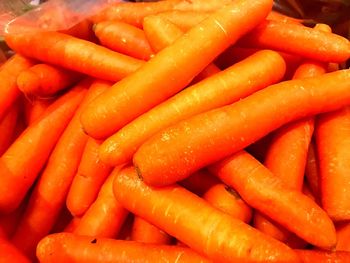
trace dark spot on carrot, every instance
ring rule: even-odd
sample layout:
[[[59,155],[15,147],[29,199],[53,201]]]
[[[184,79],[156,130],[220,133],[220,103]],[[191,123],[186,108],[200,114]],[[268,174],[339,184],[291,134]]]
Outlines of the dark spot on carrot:
[[[96,238],[92,240],[91,243],[92,244],[96,244],[97,243],[97,239]]]

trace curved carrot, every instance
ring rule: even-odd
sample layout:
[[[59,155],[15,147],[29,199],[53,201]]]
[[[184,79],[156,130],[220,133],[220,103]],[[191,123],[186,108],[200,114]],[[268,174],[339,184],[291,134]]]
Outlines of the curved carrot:
[[[0,120],[3,118],[11,106],[13,105],[20,94],[20,90],[18,89],[16,84],[17,76],[23,71],[27,69],[33,65],[32,61],[20,55],[16,54],[11,58],[4,63],[0,68],[0,77],[1,81],[0,90]]]
[[[167,185],[185,178],[197,170],[206,166],[244,148],[274,130],[291,121],[323,112],[338,109],[350,103],[350,70],[342,70],[325,74],[319,77],[281,82],[259,91],[231,105],[206,112],[180,122],[158,133],[141,146],[135,154],[133,160],[141,176],[147,183],[155,185]]]
[[[350,236],[350,223],[348,222],[346,222],[341,224],[336,227],[337,240],[336,251],[346,251],[350,252],[350,242],[349,244]]]
[[[233,189],[225,185],[220,183],[213,186],[205,193],[204,192],[203,198],[216,208],[230,215],[235,218],[239,219],[246,223],[250,222],[252,218],[252,210],[241,198],[237,192]]]
[[[128,167],[120,172],[116,177],[114,183],[114,194],[117,200],[127,209],[136,215],[141,217],[170,234],[196,251],[218,262],[261,262],[269,260],[272,262],[282,262],[284,259],[287,262],[300,262],[292,250],[283,244],[269,237],[264,235],[243,222],[228,215],[214,208],[201,198],[181,187],[176,185],[160,188],[156,188],[146,185],[136,174],[134,167]]]
[[[106,86],[91,85],[91,80],[87,79],[80,84],[83,86],[89,88],[85,97],[65,130],[54,148],[46,165],[36,185],[32,194],[27,208],[15,234],[12,239],[15,245],[29,256],[34,256],[35,252],[35,248],[40,239],[47,235],[54,225],[64,204],[71,183],[77,171],[88,136],[83,131],[80,121],[80,115],[82,111],[91,100],[106,90]]]
[[[26,96],[31,98],[33,97],[46,98],[54,96],[58,92],[71,86],[76,83],[79,79],[79,74],[57,67],[46,64],[37,64],[26,70],[20,73],[17,79],[17,83],[18,87]]]
[[[54,99],[35,99],[32,101],[30,101],[26,99],[25,102],[25,122],[28,126],[32,124],[41,117],[49,106],[53,103]]]
[[[0,196],[0,212],[12,212],[18,206],[33,183],[46,162],[52,150],[74,114],[76,109],[86,93],[86,85],[80,84],[52,104],[46,111],[42,117],[31,125],[27,127],[25,131],[15,141],[2,156],[0,160],[0,189],[2,193]],[[12,189],[10,192],[6,189]]]
[[[344,251],[340,251],[332,252],[317,250],[308,250],[296,249],[295,251],[298,255],[302,261],[304,263],[316,263],[314,262],[321,263],[343,263],[350,262],[350,252]]]
[[[140,68],[145,62],[113,51],[106,48],[85,40],[80,39],[72,36],[56,32],[37,32],[35,33],[8,35],[5,37],[6,43],[15,51],[19,53],[35,59],[71,70],[79,72],[98,78],[107,80],[116,81],[121,79]]]
[[[146,263],[161,262],[194,263],[192,262],[204,263],[212,262],[207,259],[199,255],[190,249],[181,247],[164,245],[154,245],[131,241],[118,240],[105,238],[96,238],[84,236],[80,236],[68,233],[59,233],[50,235],[41,240],[37,248],[37,256],[40,262],[45,263],[59,263],[63,262],[70,263],[86,262],[105,263],[130,262],[142,262]]]
[[[139,242],[141,242],[149,244],[156,244],[160,245],[165,244],[170,244],[172,240],[171,236],[170,236],[166,233],[160,229],[156,227],[147,221],[141,218],[142,217],[135,216],[132,228],[131,236],[131,240]]]
[[[115,51],[143,60],[148,60],[153,56],[153,52],[150,46],[143,30],[126,23],[117,21],[105,21],[99,23],[94,26],[94,31],[101,44]]]
[[[311,244],[322,248],[331,249],[336,245],[335,229],[333,223],[324,210],[323,210],[312,200],[300,192],[288,186],[281,178],[277,177],[251,155],[244,151],[240,151],[231,156],[218,162],[210,167],[210,171],[225,183],[234,188],[247,203],[250,206],[258,210],[300,237]]]
[[[14,132],[16,128],[17,119],[18,119],[20,112],[19,103],[16,103],[10,107],[7,111],[6,115],[0,121],[0,156],[5,152],[11,144],[15,138],[14,137]]]
[[[82,235],[104,237],[116,237],[124,223],[128,215],[128,211],[124,209],[114,197],[113,190],[113,183],[114,177],[118,174],[121,167],[116,167],[106,180],[101,189],[96,200],[85,213],[81,218],[79,223],[74,231],[75,234]]]
[[[80,164],[78,168],[78,171],[74,178],[69,191],[66,202],[67,207],[72,214],[76,216],[82,216],[90,206],[95,200],[102,185],[110,173],[112,168],[101,161],[99,157],[99,148],[101,143],[91,138],[89,138],[85,147]]]
[[[104,138],[111,135],[129,122],[173,95],[184,88],[192,78],[205,68],[213,59],[241,36],[257,25],[270,12],[272,0],[257,0],[251,1],[237,0],[221,9],[182,36],[172,45],[158,53],[141,68],[136,72],[117,83],[109,90],[94,101],[82,115],[82,123],[88,134],[96,138]],[[169,81],[169,76],[176,81]]]
[[[214,175],[210,174],[207,170],[203,169],[196,172],[191,175],[182,181],[179,182],[179,184],[188,190],[200,196],[201,196],[206,192],[213,186],[221,182]]]
[[[243,61],[205,80],[187,88],[163,103],[155,107],[120,129],[117,133],[108,138],[101,146],[100,154],[103,161],[112,165],[117,165],[129,161],[140,146],[153,135],[165,128],[180,121],[200,113],[235,102],[273,83],[275,83],[283,77],[285,69],[285,61],[275,52],[266,50],[260,51]],[[255,70],[259,67],[259,71]]]
[[[5,239],[1,238],[0,239],[0,263],[7,263],[11,262],[20,263],[30,263],[31,261],[22,254],[15,246]]]
[[[350,58],[350,45],[349,40],[338,35],[332,33],[310,28],[305,26],[291,23],[286,23],[275,21],[265,21],[243,38],[236,45],[243,46],[274,49],[301,56],[318,61],[335,62],[343,62]]]

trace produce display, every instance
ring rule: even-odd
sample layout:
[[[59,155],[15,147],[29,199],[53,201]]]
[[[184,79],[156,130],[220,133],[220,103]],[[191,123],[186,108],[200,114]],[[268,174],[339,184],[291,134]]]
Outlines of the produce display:
[[[282,263],[313,262],[342,263],[350,262],[350,47],[350,12],[350,1],[324,1],[318,13],[307,4],[302,6],[296,1],[246,0],[166,0],[155,2],[139,2],[99,1],[99,10],[88,0],[92,14],[74,13],[69,5],[60,5],[63,20],[49,20],[58,14],[49,4],[68,1],[54,0],[31,12],[12,20],[0,16],[0,23],[7,21],[4,26],[0,75],[0,263],[123,262],[269,262]],[[67,29],[61,25],[69,25],[75,16],[77,22]],[[40,22],[33,27],[34,18]]]

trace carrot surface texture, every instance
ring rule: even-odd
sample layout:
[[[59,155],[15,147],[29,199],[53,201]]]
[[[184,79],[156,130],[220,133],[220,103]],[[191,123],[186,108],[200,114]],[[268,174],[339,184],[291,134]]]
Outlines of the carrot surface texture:
[[[7,44],[15,51],[26,56],[61,67],[89,75],[98,78],[112,81],[116,81],[123,78],[129,74],[137,70],[145,62],[128,56],[115,52],[91,42],[76,38],[72,36],[57,32],[35,32],[37,33],[9,35],[5,37]]]
[[[176,185],[160,188],[148,186],[137,176],[134,167],[128,167],[120,172],[116,177],[114,183],[114,194],[119,203],[131,212],[139,216],[168,233],[198,252],[218,262],[265,262],[269,260],[272,262],[300,262],[294,252],[287,246],[261,233],[243,222],[228,215],[214,208],[201,198],[181,187]]]
[[[249,31],[265,18],[271,9],[272,1],[268,0],[259,0],[249,1],[239,0],[219,10],[195,27],[179,38],[175,43],[158,53],[136,72],[117,83],[106,93],[98,97],[82,115],[82,121],[84,128],[89,135],[96,138],[104,138],[113,134],[129,122],[158,104],[175,94],[183,88],[218,55],[241,36]]]
[[[300,80],[287,81],[272,85],[230,105],[200,114],[180,122],[156,134],[142,145],[134,155],[133,160],[139,174],[146,183],[159,186],[170,184],[185,178],[197,170],[242,149],[276,129],[289,122],[295,120],[322,112],[336,110],[350,103],[350,70],[341,70],[317,77]]]
[[[70,263],[79,263],[83,262],[106,263],[133,262],[142,262],[146,263],[163,262],[191,263],[195,262],[202,263],[210,263],[211,261],[196,253],[190,249],[176,246],[144,244],[140,242],[110,239],[104,238],[96,238],[84,236],[80,236],[68,233],[59,233],[50,235],[41,240],[37,248],[37,257],[41,263],[59,263],[63,262]]]
[[[295,250],[301,259],[303,263],[316,263],[314,262],[321,263],[343,263],[350,262],[350,252],[344,251],[329,252],[325,251],[317,250],[305,250],[297,249],[299,250]]]

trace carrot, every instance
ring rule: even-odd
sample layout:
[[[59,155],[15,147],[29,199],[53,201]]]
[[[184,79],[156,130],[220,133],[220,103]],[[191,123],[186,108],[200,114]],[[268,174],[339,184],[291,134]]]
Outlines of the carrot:
[[[209,170],[226,184],[234,188],[246,203],[280,224],[306,241],[316,246],[327,249],[333,248],[336,244],[335,228],[331,220],[326,213],[312,200],[300,192],[291,187],[280,178],[271,173],[266,167],[245,151],[241,151],[212,165]]]
[[[101,44],[115,51],[143,60],[148,60],[152,57],[153,53],[143,30],[126,23],[117,21],[106,21],[95,24],[94,31]]]
[[[5,152],[11,144],[14,138],[14,133],[16,126],[17,120],[19,116],[19,103],[16,103],[10,107],[6,114],[0,122],[0,156]]]
[[[344,222],[336,227],[337,241],[336,251],[349,251],[350,253],[350,246],[349,242],[350,238],[350,223],[348,222]]]
[[[221,183],[213,186],[203,195],[203,198],[216,208],[236,218],[241,220],[246,223],[250,222],[252,218],[252,209],[244,202],[236,191],[230,187],[229,187]]]
[[[320,198],[320,190],[319,181],[320,179],[318,163],[315,143],[312,141],[310,145],[308,151],[308,155],[305,170],[305,178],[309,185],[311,191],[317,200]]]
[[[77,174],[75,175],[68,194],[66,202],[68,208],[71,213],[76,216],[82,216],[90,206],[95,200],[101,187],[105,180],[111,172],[112,168],[102,162],[99,157],[99,148],[101,143],[91,138],[89,138],[85,147],[80,164],[78,170]]]
[[[188,190],[200,196],[201,196],[206,192],[213,186],[219,183],[220,181],[206,170],[203,169],[196,172],[191,175],[184,180],[179,182],[179,184]]]
[[[323,114],[317,117],[316,134],[317,153],[319,162],[321,197],[322,206],[327,212],[333,220],[337,221],[350,219],[350,205],[348,201],[350,190],[349,182],[350,156],[348,149],[350,145],[350,141],[347,139],[350,135],[350,107],[346,107],[336,111]]]
[[[136,216],[134,219],[131,235],[131,240],[139,242],[141,242],[149,244],[156,244],[160,245],[164,244],[170,244],[172,240],[171,236],[170,236],[166,233],[140,217]]]
[[[0,160],[0,190],[2,193],[0,196],[0,212],[9,212],[13,211],[18,207],[22,200],[46,162],[51,152],[73,115],[75,111],[85,94],[86,90],[85,84],[80,84],[56,101],[49,107],[41,118],[28,127],[21,135],[8,149],[2,156]]]
[[[35,59],[71,70],[79,72],[98,78],[107,80],[116,81],[137,70],[145,62],[110,50],[106,48],[85,40],[79,39],[72,36],[56,32],[37,32],[24,34],[8,35],[5,38],[7,44],[15,51],[19,53]]]
[[[333,33],[323,31],[292,23],[286,23],[275,21],[266,21],[262,23],[240,41],[237,45],[247,47],[268,48],[302,56],[310,59],[331,62],[342,62],[347,60],[350,56],[350,45],[349,40]]]
[[[264,262],[268,260],[272,262],[299,262],[293,251],[285,245],[261,233],[243,222],[228,215],[214,208],[201,198],[179,186],[175,185],[159,188],[148,186],[137,176],[134,167],[128,167],[120,172],[116,177],[114,183],[114,194],[119,203],[131,212],[141,217],[179,240],[198,252],[217,262]]]
[[[179,93],[163,103],[155,107],[120,129],[117,133],[108,138],[101,146],[100,155],[102,160],[111,165],[117,165],[129,161],[140,146],[153,135],[165,128],[182,120],[203,112],[232,103],[253,93],[281,79],[284,75],[285,65],[284,60],[275,52],[266,50],[260,51],[243,61],[190,87]],[[259,67],[259,71],[255,70]]]
[[[46,64],[37,64],[26,70],[20,73],[17,79],[17,83],[18,87],[27,97],[31,98],[35,97],[44,98],[49,98],[53,96],[58,92],[71,86],[76,83],[79,79],[79,74],[57,67]]]
[[[140,147],[134,156],[133,161],[138,170],[139,174],[148,184],[159,185],[167,185],[185,178],[197,170],[208,165],[244,148],[274,130],[291,121],[314,115],[318,113],[338,109],[350,103],[350,70],[342,70],[335,72],[329,73],[319,77],[281,82],[254,93],[246,98],[230,105],[200,114],[176,124],[155,135]]]
[[[324,251],[318,250],[305,250],[297,249],[295,251],[301,259],[303,263],[315,263],[313,262],[322,263],[343,263],[350,262],[350,252],[343,251],[333,252]]]
[[[182,89],[219,54],[240,37],[258,24],[267,14],[271,8],[272,0],[258,0],[250,1],[238,0],[216,12],[200,24],[182,36],[172,45],[158,53],[141,68],[136,72],[117,83],[109,90],[94,101],[82,115],[82,123],[88,134],[96,138],[106,138],[140,115],[173,95]],[[169,76],[176,81],[169,81]]]
[[[19,97],[20,93],[19,89],[17,88],[16,81],[17,77],[20,73],[33,65],[32,61],[20,55],[15,55],[5,62],[0,68],[0,77],[1,81],[0,90],[0,120],[2,119],[10,108],[15,102],[18,97]]]
[[[70,28],[65,30],[61,30],[60,32],[66,34],[71,35],[75,37],[91,41],[94,41],[94,34],[92,29],[93,25],[91,21],[88,19],[86,19],[82,21]],[[70,16],[67,14],[66,12],[67,16]],[[52,19],[51,17],[48,19]],[[68,9],[67,12],[69,12]]]
[[[75,234],[82,235],[94,236],[103,237],[116,237],[120,230],[127,217],[128,213],[115,199],[113,193],[113,180],[115,176],[119,171],[122,167],[116,167],[107,179],[101,188],[101,189],[96,200],[90,207],[82,217],[79,223],[74,231]]]
[[[173,11],[168,11],[157,14],[157,16],[167,20],[174,24],[182,30],[187,31],[193,27],[200,23],[211,15],[211,13],[209,12],[202,12],[192,11],[171,10]]]
[[[30,101],[26,99],[24,104],[25,112],[25,122],[28,126],[32,124],[41,117],[49,106],[53,103],[54,99],[35,99],[32,101]]]
[[[11,262],[20,263],[30,263],[31,261],[24,256],[15,246],[5,239],[4,238],[0,238],[0,263],[7,263]]]
[[[86,262],[105,263],[130,262],[142,262],[146,263],[161,262],[166,262],[189,263],[195,262],[202,263],[209,263],[210,261],[189,249],[175,246],[161,245],[154,245],[131,241],[117,240],[105,238],[96,238],[84,236],[80,236],[68,233],[59,233],[50,235],[41,240],[37,248],[37,256],[40,262],[45,263],[59,263],[63,262],[70,263]]]
[[[79,107],[54,148],[48,161],[32,193],[28,206],[13,238],[14,244],[23,251],[28,256],[34,256],[37,242],[51,231],[65,203],[66,197],[68,193],[70,185],[77,171],[88,136],[83,131],[80,121],[80,114],[89,102],[105,90],[105,86],[93,85],[90,87],[91,81],[87,78],[81,85],[89,87],[86,96]]]

